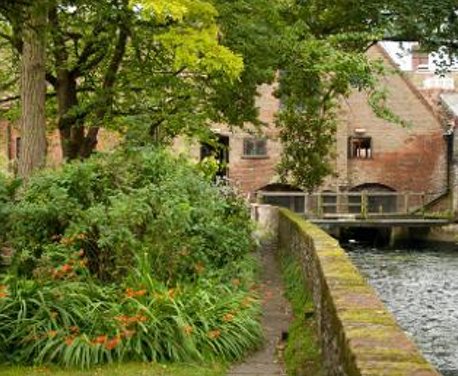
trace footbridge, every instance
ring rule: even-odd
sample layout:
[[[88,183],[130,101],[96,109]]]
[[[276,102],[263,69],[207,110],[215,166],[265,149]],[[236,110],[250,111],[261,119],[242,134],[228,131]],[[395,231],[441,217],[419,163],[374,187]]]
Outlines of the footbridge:
[[[293,192],[259,191],[257,199],[259,203],[263,203],[286,207],[291,210],[306,217],[310,221],[323,227],[383,227],[387,228],[396,227],[425,227],[442,226],[454,222],[451,207],[451,201],[446,194],[436,194],[421,192],[391,192],[381,191],[341,192],[337,193],[325,192],[315,193]]]

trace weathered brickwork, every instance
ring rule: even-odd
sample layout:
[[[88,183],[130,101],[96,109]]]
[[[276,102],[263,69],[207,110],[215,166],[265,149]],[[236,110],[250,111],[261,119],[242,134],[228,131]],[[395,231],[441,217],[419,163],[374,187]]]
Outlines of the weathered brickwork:
[[[244,131],[239,130],[235,132],[223,124],[216,124],[213,128],[214,133],[229,137],[229,155],[228,178],[245,194],[254,199],[254,193],[261,188],[267,185],[278,181],[278,177],[276,171],[276,166],[280,160],[281,152],[281,146],[278,140],[278,131],[275,127],[275,115],[279,107],[279,102],[273,95],[274,86],[268,85],[262,85],[259,89],[259,95],[256,104],[259,109],[259,119],[266,124],[260,136],[254,128],[247,125]],[[244,138],[259,137],[266,137],[266,156],[257,157],[244,155]],[[174,148],[179,152],[185,153],[195,160],[198,160],[200,156],[200,146],[195,142],[187,140],[183,138],[178,138],[174,144]]]
[[[342,103],[339,124],[336,137],[336,158],[334,162],[336,176],[327,178],[321,188],[332,191],[350,190],[363,184],[380,184],[397,191],[427,192],[432,197],[446,192],[447,167],[446,154],[446,145],[443,137],[444,127],[431,105],[408,78],[396,73],[392,73],[382,80],[382,85],[388,92],[387,105],[397,115],[410,124],[407,128],[376,117],[368,103],[366,94],[356,91]],[[280,159],[281,146],[277,139],[277,131],[274,126],[275,114],[279,107],[279,102],[272,94],[272,87],[265,85],[260,88],[257,104],[260,110],[260,118],[268,125],[265,132],[269,140],[267,144],[267,158],[256,159],[243,157],[243,138],[249,135],[242,132],[231,132],[223,126],[215,125],[215,132],[228,135],[230,139],[229,177],[247,194],[253,197],[255,191],[278,180],[275,168]],[[361,135],[372,138],[372,158],[364,159],[348,159],[349,136]],[[368,52],[373,59],[383,59],[388,68],[394,68],[393,63],[381,47],[376,46]]]
[[[400,328],[393,317],[387,310],[374,291],[366,282],[334,239],[314,225],[285,209],[279,209],[278,228],[280,252],[292,254],[301,264],[308,283],[307,287],[312,295],[324,362],[328,376],[436,376],[440,375],[423,357],[414,344]]]
[[[337,143],[338,159],[337,163],[339,167],[337,185],[350,188],[367,183],[376,183],[385,185],[399,191],[434,192],[439,194],[444,192],[446,187],[446,146],[443,136],[443,126],[427,102],[408,80],[397,74],[392,74],[383,79],[383,84],[388,92],[387,106],[397,115],[409,123],[408,127],[401,127],[376,117],[367,102],[367,96],[363,93],[353,93],[342,108],[342,114],[339,137]],[[364,136],[372,137],[372,159],[347,159],[347,140],[349,136],[355,135],[358,129],[365,129]],[[371,57],[384,59],[387,66],[391,63],[383,52],[381,48],[376,47],[369,52]],[[346,163],[346,170],[342,168]]]

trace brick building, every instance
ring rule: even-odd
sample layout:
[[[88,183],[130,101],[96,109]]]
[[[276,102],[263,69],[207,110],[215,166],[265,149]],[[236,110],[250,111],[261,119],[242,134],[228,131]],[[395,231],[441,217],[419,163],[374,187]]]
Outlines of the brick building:
[[[336,176],[328,177],[320,190],[335,192],[346,191],[371,190],[426,192],[432,197],[439,197],[447,193],[448,166],[447,161],[447,143],[444,137],[446,128],[430,102],[422,94],[419,88],[403,74],[393,72],[385,77],[382,83],[388,91],[387,103],[393,112],[409,123],[410,127],[403,127],[378,118],[368,104],[365,93],[355,92],[342,104],[336,140],[336,158],[333,162]],[[225,126],[215,126],[214,130],[228,147],[228,152],[225,157],[228,164],[226,172],[229,179],[236,183],[244,193],[250,197],[254,197],[256,191],[263,189],[280,189],[275,168],[281,156],[281,146],[276,138],[277,132],[274,126],[275,114],[279,107],[279,101],[272,96],[272,86],[260,86],[258,104],[260,111],[260,119],[267,124],[263,136],[253,136],[249,132],[231,131]],[[382,59],[389,68],[397,67],[396,63],[380,45],[372,48],[368,53],[373,59]],[[196,158],[202,157],[202,152],[195,145],[187,150]],[[186,148],[181,141],[176,144],[179,149]]]

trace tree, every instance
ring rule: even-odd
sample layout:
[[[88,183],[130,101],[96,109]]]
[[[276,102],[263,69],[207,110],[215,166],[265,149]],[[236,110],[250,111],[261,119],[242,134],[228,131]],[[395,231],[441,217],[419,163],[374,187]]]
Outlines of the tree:
[[[287,2],[282,13],[288,24],[282,36],[283,40],[280,64],[281,70],[278,95],[282,102],[277,121],[283,146],[282,158],[279,167],[280,177],[304,189],[312,190],[321,184],[324,178],[332,172],[330,162],[334,145],[338,110],[343,99],[350,94],[352,89],[364,90],[375,92],[377,77],[382,71],[381,63],[368,60],[365,51],[382,35],[380,29],[381,22],[380,11],[372,5],[360,0],[317,1],[312,0],[307,2],[297,1]],[[385,116],[386,112],[379,111]]]
[[[215,98],[215,105],[224,117],[218,121],[226,121],[230,124],[242,126],[245,122],[258,123],[258,114],[255,104],[255,99],[259,85],[272,82],[275,78],[279,65],[283,31],[286,25],[280,14],[280,2],[268,0],[214,0],[215,6],[218,11],[218,23],[220,27],[220,42],[244,58],[244,69],[236,85],[220,85],[217,89],[217,94]]]
[[[214,97],[216,85],[233,85],[243,68],[242,59],[218,43],[218,29],[216,23],[216,10],[209,2],[184,0],[164,1],[90,0],[54,0],[49,7],[49,36],[47,46],[49,56],[46,75],[47,81],[54,90],[49,93],[48,110],[56,112],[56,124],[60,133],[64,157],[70,159],[87,157],[95,148],[100,127],[111,126],[122,132],[137,130],[147,139],[161,135],[161,139],[168,140],[180,133],[202,133],[210,118],[217,114],[210,99]],[[11,27],[11,33],[5,36],[11,43],[18,32]]]
[[[46,2],[38,3],[32,3],[25,1],[5,1],[0,7],[0,13],[11,23],[11,29],[18,29],[21,24],[21,31],[14,36],[5,36],[16,48],[21,55],[20,91],[21,103],[21,119],[20,124],[22,140],[18,168],[18,175],[27,179],[33,171],[45,165],[46,151],[46,131],[45,108],[46,90],[45,71],[46,31],[47,13]]]
[[[377,77],[383,74],[383,67],[380,62],[368,60],[365,53],[372,45],[383,39],[420,41],[424,49],[433,50],[444,46],[451,53],[456,52],[458,36],[458,4],[453,0],[432,1],[388,0],[379,1],[349,0],[294,0],[284,2],[282,13],[287,25],[282,35],[283,41],[282,58],[279,64],[281,70],[279,95],[283,104],[277,119],[284,150],[279,168],[282,177],[305,189],[312,190],[321,184],[325,176],[333,172],[329,163],[334,144],[338,109],[343,99],[353,90],[366,90],[369,95],[369,103],[377,115],[393,122],[402,124],[403,120],[386,108],[383,93],[378,89]],[[444,65],[450,64],[444,59]]]
[[[45,4],[40,4],[36,2],[26,7],[26,16],[22,33],[23,37],[21,78],[21,146],[18,167],[18,175],[23,178],[28,178],[34,170],[41,168],[45,165],[46,153],[47,148],[46,133],[45,105],[46,97],[46,82],[45,78],[46,70],[45,66],[46,34],[47,10]]]

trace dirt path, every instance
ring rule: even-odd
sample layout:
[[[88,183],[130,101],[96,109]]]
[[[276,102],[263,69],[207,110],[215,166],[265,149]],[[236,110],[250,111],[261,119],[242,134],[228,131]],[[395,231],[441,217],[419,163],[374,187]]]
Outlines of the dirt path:
[[[263,297],[263,315],[262,322],[265,339],[264,347],[259,351],[247,358],[245,362],[233,366],[228,372],[228,376],[257,376],[286,375],[282,361],[277,357],[278,349],[284,346],[282,339],[282,334],[287,332],[291,316],[291,310],[289,302],[284,298],[283,293],[284,292],[281,277],[281,273],[274,256],[275,247],[274,243],[264,244],[261,250],[260,255],[262,268],[261,285],[261,293]]]

